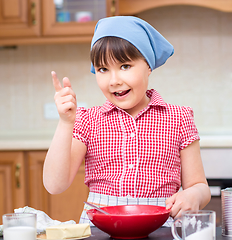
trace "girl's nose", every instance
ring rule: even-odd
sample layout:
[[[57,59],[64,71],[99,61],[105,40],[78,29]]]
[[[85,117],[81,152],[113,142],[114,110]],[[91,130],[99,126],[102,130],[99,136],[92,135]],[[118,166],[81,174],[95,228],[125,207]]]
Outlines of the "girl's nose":
[[[110,85],[112,86],[117,85],[121,85],[122,83],[122,81],[119,74],[117,72],[113,71],[112,70],[110,77]]]

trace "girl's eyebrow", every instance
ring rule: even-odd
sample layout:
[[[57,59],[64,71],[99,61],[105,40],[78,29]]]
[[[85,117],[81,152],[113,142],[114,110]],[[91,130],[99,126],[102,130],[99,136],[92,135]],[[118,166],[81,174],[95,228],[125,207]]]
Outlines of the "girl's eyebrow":
[[[102,65],[102,64],[95,67],[100,68],[108,68],[108,66],[106,65]]]
[[[100,67],[104,67],[108,65],[101,62],[99,63],[100,62],[96,63],[95,64],[94,66],[98,68]]]

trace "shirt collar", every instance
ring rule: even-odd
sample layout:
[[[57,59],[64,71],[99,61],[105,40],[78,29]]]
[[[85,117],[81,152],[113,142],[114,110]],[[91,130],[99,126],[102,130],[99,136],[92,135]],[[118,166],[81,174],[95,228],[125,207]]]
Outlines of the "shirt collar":
[[[166,107],[167,105],[164,101],[160,95],[156,90],[152,89],[151,90],[147,90],[146,95],[147,93],[147,96],[151,99],[148,105],[149,106],[159,106]],[[108,100],[106,100],[106,102],[102,105],[101,109],[102,113],[106,113],[112,110],[113,109],[117,108],[120,109]]]
[[[165,103],[161,96],[156,90],[152,89],[151,90],[147,90],[146,95],[147,93],[147,96],[151,99],[148,105],[149,106],[159,106],[166,107],[167,105],[167,103]]]

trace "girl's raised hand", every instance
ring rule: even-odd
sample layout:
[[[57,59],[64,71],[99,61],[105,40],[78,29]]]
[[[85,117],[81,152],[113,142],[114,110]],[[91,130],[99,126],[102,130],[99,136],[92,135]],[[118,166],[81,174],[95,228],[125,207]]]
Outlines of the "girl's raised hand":
[[[76,111],[77,105],[76,100],[76,96],[71,86],[71,84],[68,78],[67,77],[63,78],[63,88],[55,72],[53,70],[52,72],[53,84],[56,92],[54,98],[57,108],[61,120],[67,123],[74,124],[76,115]]]

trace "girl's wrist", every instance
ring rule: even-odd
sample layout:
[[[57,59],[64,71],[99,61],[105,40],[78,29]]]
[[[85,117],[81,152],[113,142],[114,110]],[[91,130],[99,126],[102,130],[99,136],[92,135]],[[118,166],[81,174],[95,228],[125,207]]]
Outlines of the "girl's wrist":
[[[75,121],[71,122],[69,122],[65,121],[60,118],[59,123],[58,121],[58,126],[59,126],[68,130],[69,129],[73,130],[74,125]]]

